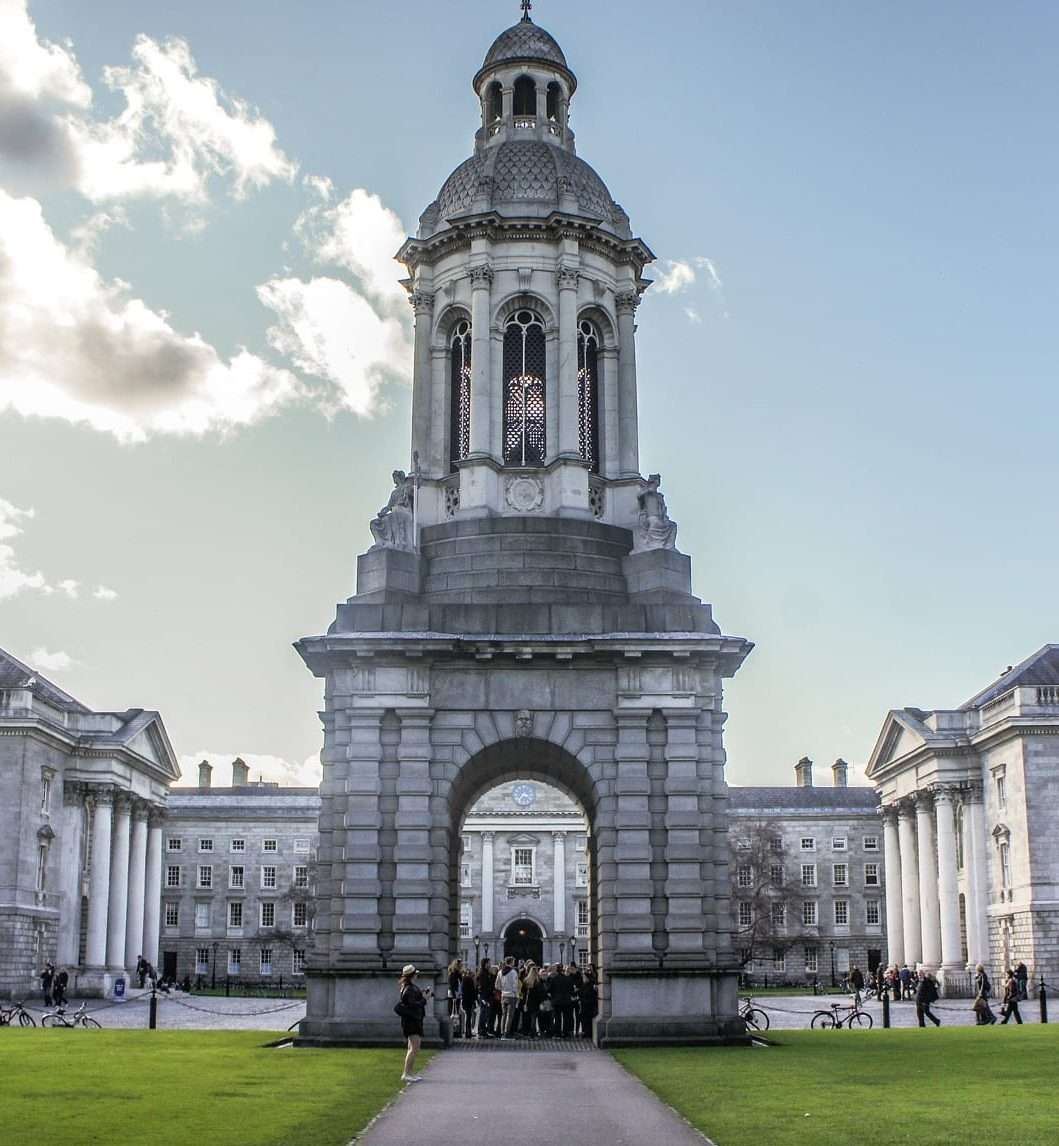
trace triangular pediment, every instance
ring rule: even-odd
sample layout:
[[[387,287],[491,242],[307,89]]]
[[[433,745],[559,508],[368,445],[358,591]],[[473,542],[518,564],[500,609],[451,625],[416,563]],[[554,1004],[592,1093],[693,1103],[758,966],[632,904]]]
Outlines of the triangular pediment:
[[[507,836],[507,842],[513,846],[534,846],[540,843],[539,837],[525,832],[522,832]]]
[[[927,741],[926,729],[918,719],[906,710],[892,710],[888,714],[866,768],[866,776],[870,779],[874,777],[893,761],[898,760],[923,747]]]
[[[159,713],[154,711],[143,711],[132,714],[132,718],[116,735],[127,750],[146,761],[171,782],[179,781],[181,774],[178,762]]]

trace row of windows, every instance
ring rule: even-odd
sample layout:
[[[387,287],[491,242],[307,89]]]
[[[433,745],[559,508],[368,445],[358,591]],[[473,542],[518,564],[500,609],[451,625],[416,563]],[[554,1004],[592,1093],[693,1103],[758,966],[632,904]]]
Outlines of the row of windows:
[[[270,928],[276,926],[276,904],[273,900],[258,903],[259,927]],[[232,901],[227,904],[227,928],[236,929],[244,926],[244,905],[242,901]],[[296,928],[303,928],[309,926],[308,907],[307,902],[297,902],[292,905],[291,914],[291,925]],[[171,929],[180,927],[180,905],[175,902],[166,902],[164,908],[165,927]],[[210,926],[210,903],[196,903],[195,908],[195,928],[204,930]]]
[[[849,865],[845,863],[832,864],[832,884],[836,887],[850,887]],[[866,887],[880,887],[880,865],[876,862],[863,864],[863,882]],[[754,871],[752,865],[741,865],[737,867],[736,877],[737,887],[744,889],[754,887]],[[817,864],[802,864],[800,874],[801,886],[806,887],[817,887]],[[782,886],[785,879],[785,867],[781,864],[772,864],[769,870],[769,883],[774,886]]]
[[[837,926],[850,926],[850,901],[846,899],[839,899],[832,902],[833,923]],[[806,900],[801,903],[801,922],[803,926],[817,926],[819,922],[817,901]],[[865,914],[864,922],[867,927],[881,926],[880,901],[871,899],[864,902]],[[787,924],[787,905],[783,903],[771,903],[770,908],[770,921],[773,928],[784,928]],[[738,905],[738,923],[741,928],[751,928],[754,924],[754,911],[752,902],[740,901]]]
[[[546,418],[547,398],[546,343],[543,319],[536,311],[520,310],[506,321],[503,346],[502,447],[504,465],[533,468],[544,464],[546,455]],[[578,422],[580,455],[595,472],[599,470],[599,334],[591,322],[580,321],[577,336],[578,374]],[[450,462],[453,469],[470,453],[472,346],[470,322],[462,321],[455,325],[450,344]]]
[[[537,112],[537,86],[535,80],[526,74],[515,79],[512,90],[512,110],[514,117],[522,119],[535,119]],[[503,88],[499,81],[493,81],[486,90],[484,98],[487,122],[493,123],[501,119],[503,114]],[[553,80],[549,82],[545,90],[546,96],[545,114],[549,121],[557,122],[560,116],[562,89],[558,82]]]
[[[242,970],[242,948],[235,947],[227,950],[227,972],[231,975],[239,975]],[[259,950],[258,967],[260,975],[271,975],[273,964],[273,948],[263,947]],[[200,946],[196,951],[196,974],[203,975],[210,972],[210,948]],[[304,973],[305,965],[305,950],[296,948],[292,950],[292,971],[295,975]]]
[[[575,938],[585,938],[589,937],[590,923],[589,903],[585,900],[579,900],[576,905]],[[473,911],[472,904],[461,901],[459,919],[459,934],[461,938],[471,938],[473,930]]]
[[[831,851],[846,851],[849,847],[849,837],[844,835],[835,835],[830,841]],[[879,851],[879,837],[875,835],[867,835],[862,838],[862,846],[864,851]],[[799,846],[801,851],[817,851],[817,838],[810,836],[800,837]],[[780,853],[784,851],[784,841],[782,837],[774,836],[768,841],[771,852]],[[737,839],[737,848],[741,850],[747,850],[751,848],[752,844],[750,839],[746,837]]]
[[[785,972],[797,964],[798,956],[794,951],[788,953],[784,948],[774,947],[769,954],[768,962],[771,969],[778,972]],[[820,948],[807,946],[802,949],[805,973],[816,974],[820,968]],[[844,975],[850,970],[850,953],[848,949],[834,948],[835,973]]]
[[[262,865],[259,869],[260,889],[271,890],[278,888],[279,868],[275,865]],[[215,887],[213,865],[197,865],[195,886],[199,889],[208,890]],[[166,865],[165,885],[166,889],[177,889],[184,886],[184,869],[179,865]],[[242,865],[229,865],[228,870],[228,889],[242,889],[246,887],[246,868]],[[309,885],[308,865],[294,865],[292,872],[292,886],[297,889],[307,889]]]
[[[293,852],[301,854],[307,854],[311,852],[311,840],[307,838],[296,838],[293,842]],[[200,837],[197,841],[198,852],[203,853],[215,851],[215,842],[213,837]],[[247,849],[247,842],[245,838],[232,838],[229,844],[229,850],[233,853],[244,853]],[[184,850],[184,839],[180,837],[168,837],[167,842],[167,852],[178,852]],[[278,840],[272,838],[262,840],[262,852],[278,852]],[[193,845],[193,841],[189,841],[189,846]]]
[[[510,883],[515,886],[536,886],[535,848],[515,848],[512,855]],[[588,863],[577,863],[575,867],[575,886],[581,888],[588,887]],[[460,878],[461,886],[467,888],[472,887],[471,868],[470,863],[460,863]]]

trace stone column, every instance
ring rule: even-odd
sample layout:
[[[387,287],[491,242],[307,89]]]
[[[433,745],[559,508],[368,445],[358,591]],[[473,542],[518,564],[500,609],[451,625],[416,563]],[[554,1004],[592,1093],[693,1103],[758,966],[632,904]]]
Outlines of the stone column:
[[[107,966],[115,969],[124,967],[127,916],[128,912],[128,883],[131,816],[131,801],[126,794],[116,796],[113,829],[106,956]]]
[[[491,350],[490,333],[492,268],[486,264],[472,267],[470,271],[472,294],[472,360],[470,456],[485,456],[491,453]]]
[[[953,798],[951,789],[937,786],[934,790],[936,825],[941,952],[942,968],[956,971],[962,964],[962,956],[959,914]]]
[[[990,955],[987,910],[989,895],[986,849],[986,834],[983,803],[982,788],[980,784],[972,784],[965,796],[964,838],[965,856],[968,863],[970,896],[966,908],[966,914],[969,962],[988,964]]]
[[[110,895],[111,845],[114,793],[111,787],[101,786],[90,789],[93,802],[89,902],[86,954],[87,966],[102,968],[106,965],[109,900]]]
[[[918,862],[922,940],[922,961],[935,971],[941,964],[941,944],[938,879],[938,867],[935,846],[933,802],[928,792],[917,792],[915,799],[918,847]]]
[[[142,942],[142,953],[145,960],[157,968],[159,956],[159,946],[163,857],[162,840],[164,815],[162,809],[151,809],[148,823],[147,846],[145,865],[144,915]]]
[[[143,939],[145,912],[147,843],[148,831],[148,805],[138,800],[132,810],[132,833],[128,877],[128,911],[127,915],[124,964],[126,968],[135,968],[138,956],[143,954]]]
[[[664,882],[654,881],[655,915],[654,950],[663,952],[667,967],[679,964],[700,965],[707,953],[706,935],[712,904],[701,858],[691,856],[687,847],[689,832],[702,841],[704,828],[709,826],[700,803],[705,782],[700,774],[699,713],[695,708],[675,709],[663,709],[665,774],[660,793],[657,782],[651,785],[649,804],[657,806],[659,794],[664,793],[664,817],[652,820],[652,839],[658,839],[658,827],[664,827],[665,847],[653,849],[652,866],[657,871],[660,861],[665,874]],[[692,673],[674,670],[673,688],[695,688]],[[664,917],[657,914],[658,899],[666,905]],[[654,734],[648,724],[649,747]]]
[[[63,812],[60,841],[60,913],[57,948],[57,964],[75,966],[78,962],[81,909],[84,795],[84,785],[63,779]]]
[[[553,930],[556,934],[565,932],[566,881],[565,832],[557,831],[553,833]]]
[[[494,833],[490,831],[482,832],[482,861],[481,922],[482,932],[487,935],[493,931],[494,923]]]
[[[430,837],[434,819],[431,804],[433,786],[430,775],[430,725],[434,711],[427,709],[402,710],[397,713],[400,723],[397,757],[395,875],[393,886],[394,912],[394,952],[405,962],[429,961],[432,952],[442,968],[446,965],[450,939],[449,852],[448,845],[438,857],[433,854]]]
[[[557,273],[559,292],[559,383],[558,387],[559,431],[558,454],[563,457],[580,458],[579,432],[577,328],[577,290],[579,274],[576,268],[561,265]]]
[[[904,961],[913,967],[922,957],[922,945],[919,880],[914,822],[914,809],[910,803],[902,802],[898,809],[898,826],[901,860],[902,907],[904,938]]]
[[[635,334],[635,310],[641,300],[636,292],[618,294],[615,299],[618,317],[619,349],[619,375],[621,463],[620,467],[623,477],[637,474],[639,469],[638,452],[637,378],[636,365]]]
[[[414,469],[416,453],[422,468],[430,465],[431,395],[432,386],[431,367],[431,338],[435,295],[431,292],[417,289],[410,294],[409,299],[415,313],[412,407],[412,465]]]
[[[614,795],[611,825],[614,829],[613,847],[603,826],[601,809],[600,909],[606,929],[613,929],[613,948],[609,965],[638,969],[658,963],[654,948],[656,920],[652,910],[651,883],[645,878],[653,858],[649,794],[647,726],[651,712],[646,709],[630,709],[617,712],[618,739],[615,750],[616,778],[612,785]]]
[[[886,903],[887,953],[889,963],[900,966],[905,962],[901,862],[901,856],[896,809],[893,805],[883,808],[884,826],[884,853],[886,888]]]

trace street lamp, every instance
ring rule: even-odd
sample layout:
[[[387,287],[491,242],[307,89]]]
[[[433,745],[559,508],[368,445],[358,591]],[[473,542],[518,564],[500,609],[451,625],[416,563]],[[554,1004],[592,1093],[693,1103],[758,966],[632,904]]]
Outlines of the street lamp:
[[[218,946],[219,946],[218,941],[214,940],[212,944],[213,957],[211,967],[211,990],[216,988],[216,966]]]
[[[480,966],[480,960],[479,955],[481,942],[480,935],[475,934],[473,941],[475,949],[475,970]]]
[[[831,983],[832,989],[836,987],[835,950],[834,940],[833,939],[829,941],[831,964]]]

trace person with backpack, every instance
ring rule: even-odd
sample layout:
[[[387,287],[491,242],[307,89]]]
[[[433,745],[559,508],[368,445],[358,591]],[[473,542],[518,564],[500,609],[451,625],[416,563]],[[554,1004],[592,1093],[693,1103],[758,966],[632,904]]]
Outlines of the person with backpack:
[[[402,1082],[410,1083],[420,1081],[421,1077],[413,1073],[416,1056],[420,1049],[427,1002],[431,994],[431,989],[422,990],[414,983],[418,973],[417,969],[412,963],[403,967],[399,982],[400,998],[393,1011],[401,1018],[402,1033],[407,1040],[407,1049],[401,1077]]]
[[[939,993],[936,981],[933,975],[928,972],[924,971],[920,977],[915,996],[917,1018],[919,1027],[926,1027],[925,1019],[929,1019],[937,1027],[941,1027],[941,1020],[931,1012],[931,1005],[939,999]]]
[[[507,957],[497,975],[495,986],[500,995],[501,1013],[500,1035],[501,1041],[509,1040],[513,1035],[519,988],[519,977],[512,958]]]
[[[991,993],[991,984],[983,965],[979,963],[976,967],[975,982],[975,998],[973,1006],[976,1017],[976,1025],[994,1025],[997,1020],[989,1005],[988,999]]]
[[[1006,1024],[1013,1015],[1018,1026],[1023,1024],[1019,1008],[1020,988],[1016,972],[1008,969],[1004,989],[1001,1025]]]

